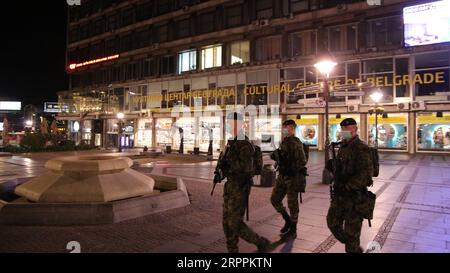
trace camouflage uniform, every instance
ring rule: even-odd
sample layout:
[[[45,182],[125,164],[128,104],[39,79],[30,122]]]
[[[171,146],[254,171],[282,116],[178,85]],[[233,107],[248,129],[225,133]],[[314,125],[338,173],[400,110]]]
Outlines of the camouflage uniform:
[[[327,217],[327,225],[337,240],[345,244],[346,252],[362,252],[360,245],[360,238],[363,219],[355,210],[355,203],[358,193],[367,191],[367,187],[372,185],[373,164],[370,155],[369,147],[357,137],[343,145],[339,151],[337,157],[336,174],[334,188],[334,196],[331,202]]]
[[[307,161],[302,142],[296,136],[288,136],[283,141],[280,147],[279,152],[280,156],[279,175],[272,193],[271,200],[273,206],[283,217],[286,223],[283,233],[287,232],[289,228],[295,234],[298,220],[299,210],[299,202],[298,198],[300,192],[304,192],[303,186],[305,183],[306,168],[305,167]],[[282,203],[282,201],[287,196],[288,206],[290,213],[290,217]]]
[[[252,182],[253,162],[253,149],[247,137],[243,140],[232,140],[233,144],[230,145],[230,149],[225,160],[229,168],[226,173],[227,181],[224,187],[223,220],[223,227],[227,242],[227,248],[230,253],[237,253],[239,237],[250,243],[254,244],[258,246],[267,243],[267,239],[261,237],[248,227],[244,221],[244,216]]]

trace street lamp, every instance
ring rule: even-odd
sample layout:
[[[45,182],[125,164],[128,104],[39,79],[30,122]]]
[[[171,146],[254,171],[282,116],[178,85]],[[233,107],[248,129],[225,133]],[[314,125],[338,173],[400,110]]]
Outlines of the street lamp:
[[[329,60],[322,60],[313,66],[323,75],[324,79],[324,94],[323,94],[325,101],[325,152],[326,150],[325,157],[325,165],[326,167],[330,158],[329,150],[330,146],[329,131],[329,85],[328,81],[330,74],[333,69],[337,64],[336,62]],[[328,170],[324,169],[323,173],[322,182],[324,184],[330,184],[331,182],[328,178]]]
[[[378,108],[378,104],[379,102],[383,97],[383,93],[378,90],[376,91],[370,95],[370,97],[375,103],[375,107],[374,111],[369,111],[370,114],[375,113],[375,143],[374,145],[377,150],[378,147],[378,115],[382,115],[383,114],[383,110],[382,108]]]
[[[121,112],[120,111],[117,115],[117,119],[119,120],[119,126],[118,143],[119,153],[122,153],[122,139],[123,127],[123,123],[125,116],[125,114]]]

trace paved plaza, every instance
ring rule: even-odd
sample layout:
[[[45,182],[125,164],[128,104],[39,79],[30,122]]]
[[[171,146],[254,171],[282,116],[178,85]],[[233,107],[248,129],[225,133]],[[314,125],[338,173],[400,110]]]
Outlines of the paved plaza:
[[[223,184],[218,186],[213,197],[210,196],[213,174],[216,162],[183,163],[179,160],[175,162],[162,158],[154,164],[154,174],[183,178],[188,190],[191,202],[190,206],[116,224],[100,226],[71,226],[67,227],[29,226],[0,226],[0,253],[9,252],[66,252],[67,242],[76,241],[80,243],[82,252],[101,252],[192,253],[207,253],[226,252],[226,247],[221,222]],[[397,153],[381,153],[381,174],[375,181],[372,191],[378,195],[374,218],[371,229],[364,221],[361,243],[364,248],[379,244],[382,252],[450,252],[450,157],[442,155],[409,155]],[[298,239],[281,243],[278,233],[284,222],[270,204],[271,189],[255,186],[252,190],[250,201],[250,219],[249,224],[256,232],[274,241],[273,253],[344,253],[344,246],[335,240],[326,226],[326,215],[329,205],[329,187],[320,183],[323,166],[323,153],[312,152],[308,166],[309,172],[307,192],[300,207]],[[0,183],[18,178],[33,177],[45,172],[44,165],[48,159],[73,153],[45,153],[0,158]],[[241,252],[255,252],[255,247],[241,240],[240,247]],[[81,154],[88,154],[93,152],[81,152]],[[135,151],[131,151],[126,155],[130,155]],[[271,161],[266,157],[267,164]]]

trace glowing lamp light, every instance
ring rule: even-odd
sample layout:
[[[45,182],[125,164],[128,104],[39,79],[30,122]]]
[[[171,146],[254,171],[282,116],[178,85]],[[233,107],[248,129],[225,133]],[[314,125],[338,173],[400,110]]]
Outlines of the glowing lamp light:
[[[73,125],[73,131],[75,132],[79,132],[80,128],[80,123],[77,121],[75,121]]]
[[[27,120],[25,123],[27,127],[31,127],[33,124],[34,123],[30,120]]]
[[[320,73],[329,77],[329,75],[333,69],[337,64],[338,63],[328,60],[322,60],[314,65],[314,66]]]
[[[125,116],[124,113],[118,113],[117,116],[117,118],[121,120],[124,119]]]
[[[382,99],[384,95],[379,91],[375,91],[377,92],[372,93],[370,96],[371,99],[376,103],[377,103]]]

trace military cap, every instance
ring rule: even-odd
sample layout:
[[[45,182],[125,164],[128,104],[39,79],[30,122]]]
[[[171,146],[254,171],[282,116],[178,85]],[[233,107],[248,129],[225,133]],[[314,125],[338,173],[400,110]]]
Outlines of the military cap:
[[[340,124],[341,127],[352,125],[357,125],[357,123],[355,119],[351,118],[346,118],[348,119],[344,119]]]
[[[294,127],[296,126],[296,122],[292,120],[287,120],[283,122],[283,126],[287,126],[291,125],[289,126],[294,126]]]
[[[241,121],[243,120],[243,116],[239,113],[235,112],[228,114],[227,119],[230,120],[241,120]]]

